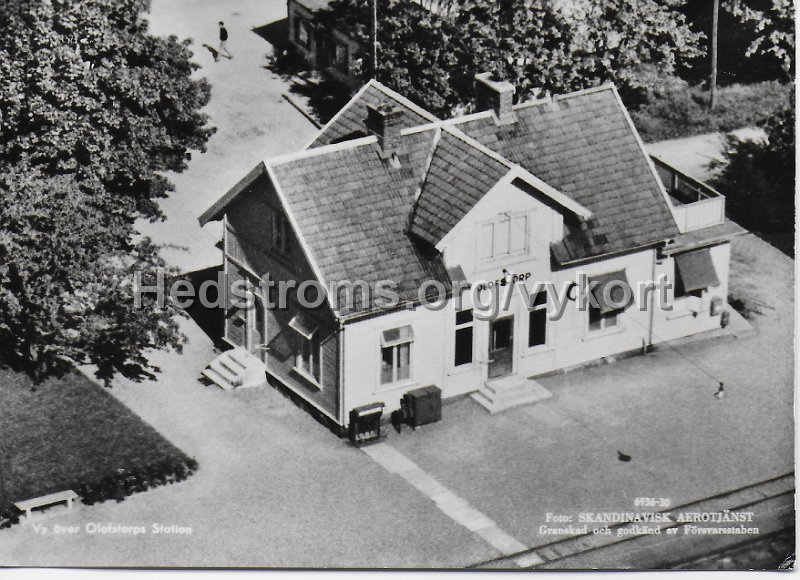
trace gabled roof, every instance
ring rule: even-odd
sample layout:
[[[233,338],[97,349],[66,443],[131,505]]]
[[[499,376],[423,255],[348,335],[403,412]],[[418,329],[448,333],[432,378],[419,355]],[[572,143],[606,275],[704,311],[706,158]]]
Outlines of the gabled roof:
[[[308,148],[296,154],[261,164],[201,216],[201,223],[219,218],[227,205],[265,172],[273,182],[317,275],[323,283],[363,280],[374,289],[380,280],[395,280],[402,301],[415,301],[421,283],[434,279],[451,288],[451,279],[435,246],[503,178],[535,196],[541,194],[564,214],[567,233],[563,241],[551,247],[554,260],[566,264],[665,242],[679,234],[663,188],[614,87],[605,87],[515,106],[515,123],[498,124],[491,111],[442,122],[380,83],[370,80],[318,134]],[[366,130],[367,106],[387,103],[404,111],[398,161],[381,153],[376,138]],[[367,301],[349,307],[339,304],[336,312],[343,319],[375,309],[375,303]]]
[[[607,86],[516,106],[517,122],[498,126],[491,112],[452,120],[453,124],[485,146],[524,168],[591,211],[593,218],[585,223],[575,223],[561,246],[553,251],[558,261],[569,262],[661,242],[679,233],[664,192],[638,136],[613,86]]]
[[[377,105],[381,103],[389,103],[403,110],[404,114],[402,128],[414,127],[436,121],[437,118],[401,95],[373,79],[367,82],[345,106],[324,126],[307,147],[312,148],[340,142],[346,140],[363,137],[369,135],[365,124],[367,116],[367,105]]]
[[[485,147],[456,128],[441,122],[427,127],[436,127],[437,135],[424,179],[409,219],[409,231],[431,245],[436,246],[497,183],[506,176],[516,184],[520,184],[526,192],[547,198],[559,208],[581,219],[591,219],[591,212],[527,171]]]
[[[401,300],[415,300],[421,283],[431,280],[440,281],[449,291],[451,282],[439,254],[417,243],[405,233],[406,223],[430,153],[434,135],[434,131],[423,131],[402,137],[404,153],[399,156],[401,167],[396,170],[388,160],[381,158],[375,137],[367,138],[310,150],[286,160],[268,162],[269,171],[275,178],[282,197],[302,233],[309,252],[325,283],[364,280],[374,290],[380,280],[392,280],[398,284],[397,290]],[[343,318],[374,309],[374,301],[363,303],[357,302],[349,310],[346,304],[338,304],[337,312]]]
[[[422,185],[410,219],[409,231],[434,246],[459,222],[492,187],[510,171],[509,165],[485,154],[451,132],[437,130],[437,141]]]

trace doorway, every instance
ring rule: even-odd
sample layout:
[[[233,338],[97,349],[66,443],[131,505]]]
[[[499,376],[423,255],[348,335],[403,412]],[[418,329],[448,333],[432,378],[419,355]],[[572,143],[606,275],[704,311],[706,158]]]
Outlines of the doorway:
[[[264,305],[263,301],[259,295],[255,293],[251,293],[252,307],[247,310],[246,333],[246,347],[248,351],[263,359],[265,352],[263,343],[266,341],[266,321]]]
[[[495,320],[490,323],[489,349],[488,379],[507,375],[512,373],[513,365],[513,336],[514,320],[513,316],[507,317]]]

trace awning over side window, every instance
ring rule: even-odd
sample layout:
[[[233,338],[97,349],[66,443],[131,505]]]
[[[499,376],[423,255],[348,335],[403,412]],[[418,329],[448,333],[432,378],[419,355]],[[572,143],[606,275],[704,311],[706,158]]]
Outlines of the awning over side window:
[[[414,340],[413,330],[409,324],[398,328],[383,331],[382,336],[382,342],[381,340],[382,347],[389,347],[404,343],[410,342]]]
[[[633,297],[633,288],[628,294],[629,300],[625,303],[626,294],[622,284],[630,288],[630,286],[624,270],[621,270],[600,275],[589,277],[589,282],[592,294],[596,300],[600,308],[602,314],[626,309],[632,303]],[[609,291],[605,293],[604,289],[613,282]],[[606,300],[604,295],[608,295],[609,301]],[[593,282],[597,282],[596,284],[592,285]]]
[[[710,249],[704,249],[676,255],[675,259],[676,273],[678,281],[682,285],[685,292],[689,292],[707,288],[713,286],[720,285],[710,253]]]
[[[291,328],[307,340],[311,340],[314,334],[317,330],[317,327],[312,320],[302,314],[298,314],[291,319],[288,325]]]

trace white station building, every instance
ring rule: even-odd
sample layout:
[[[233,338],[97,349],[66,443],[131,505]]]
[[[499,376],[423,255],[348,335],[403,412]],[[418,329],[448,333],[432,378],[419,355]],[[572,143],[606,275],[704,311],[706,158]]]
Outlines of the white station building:
[[[480,113],[442,121],[376,81],[366,84],[302,152],[260,163],[200,218],[203,224],[216,219],[224,222],[223,266],[230,285],[246,281],[256,288],[267,274],[272,281],[316,281],[326,288],[360,286],[354,293],[322,296],[318,307],[301,307],[296,293],[289,293],[286,308],[275,307],[273,297],[254,291],[254,309],[227,300],[224,341],[233,348],[210,366],[206,375],[225,388],[242,384],[245,366],[289,392],[337,432],[347,428],[351,409],[379,402],[392,412],[406,392],[429,385],[438,386],[445,398],[471,393],[491,411],[505,407],[504,392],[515,401],[525,400],[527,379],[628,353],[644,352],[660,343],[718,328],[725,320],[731,238],[745,231],[726,219],[724,196],[648,155],[613,85],[513,105],[514,86],[485,74],[476,77]],[[596,302],[581,310],[570,298],[561,316],[553,316],[559,293],[575,297],[579,272],[592,284]],[[654,291],[639,301],[638,286],[661,278],[673,284],[669,310],[661,307]],[[530,293],[514,291],[505,308],[487,314],[483,299],[515,282]],[[603,288],[625,282],[634,290],[634,303],[621,305],[604,297]],[[434,310],[420,303],[420,288],[443,289],[444,303]],[[391,281],[400,304],[390,309],[381,300],[381,284]],[[543,281],[552,282],[557,293],[540,292]]]

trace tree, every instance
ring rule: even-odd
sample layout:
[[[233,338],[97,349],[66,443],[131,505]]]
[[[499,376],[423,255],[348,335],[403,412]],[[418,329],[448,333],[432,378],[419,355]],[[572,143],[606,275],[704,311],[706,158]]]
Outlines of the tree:
[[[687,60],[699,55],[698,45],[703,35],[691,30],[679,9],[686,0],[581,0],[574,3],[567,16],[571,23],[572,39],[572,57],[577,68],[577,76],[585,87],[607,82],[615,83],[628,106],[635,107],[641,103],[645,95],[673,75],[678,59]]]
[[[0,3],[0,98],[4,104],[0,121],[0,330],[0,360],[39,379],[66,371],[73,364],[95,364],[98,376],[108,383],[116,373],[137,380],[158,370],[145,360],[147,350],[182,345],[173,307],[134,309],[132,282],[133,271],[149,272],[165,266],[150,240],[137,240],[133,224],[137,218],[160,219],[157,201],[173,188],[163,173],[184,170],[189,149],[202,150],[211,132],[200,109],[209,101],[208,83],[193,79],[188,42],[149,36],[143,13],[148,7],[146,0],[31,0]]]
[[[452,76],[456,79],[458,92],[466,102],[470,102],[474,76],[478,72],[489,71],[514,83],[516,87],[515,99],[523,101],[541,91],[563,92],[575,87],[577,81],[570,47],[569,25],[561,13],[548,2],[489,2],[479,0],[464,2],[452,20],[454,29],[461,32],[454,36],[455,43],[453,49],[458,59],[458,65]]]
[[[789,78],[793,78],[795,47],[795,29],[794,8],[792,0],[727,0],[725,7],[743,23],[750,24],[753,28],[754,37],[747,52],[747,56],[758,55],[771,55],[778,61]]]
[[[5,105],[0,126],[0,161],[13,163],[26,153],[32,165],[44,165],[51,174],[71,173],[85,185],[113,193],[111,213],[120,213],[120,205],[130,216],[161,217],[156,200],[167,195],[172,186],[161,173],[185,169],[187,149],[203,150],[211,131],[205,125],[208,118],[199,111],[209,101],[210,89],[207,82],[190,78],[197,65],[192,63],[187,41],[149,36],[143,13],[150,3],[146,0],[28,0],[24,2],[4,2],[0,8],[0,73],[5,82],[0,87],[0,97]]]
[[[728,215],[744,227],[766,234],[793,234],[795,221],[795,112],[793,106],[788,106],[765,121],[762,125],[767,134],[767,141],[740,140],[733,136],[727,138],[723,162],[711,163],[713,167],[721,170],[713,185],[726,195]],[[783,250],[791,254],[791,245],[787,245]]]
[[[536,89],[563,92],[609,82],[616,83],[622,94],[636,104],[659,77],[673,72],[677,58],[689,58],[697,54],[697,44],[702,36],[690,30],[682,15],[674,9],[686,0],[578,0],[571,2],[558,2],[554,0],[462,0],[455,2],[434,3],[423,0],[419,3],[400,0],[377,0],[378,79],[442,116],[470,107],[475,73],[491,70],[515,82],[519,98],[526,98]],[[346,31],[368,47],[369,9],[367,0],[336,0],[319,16],[326,26]]]

